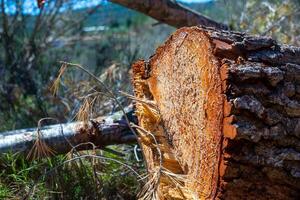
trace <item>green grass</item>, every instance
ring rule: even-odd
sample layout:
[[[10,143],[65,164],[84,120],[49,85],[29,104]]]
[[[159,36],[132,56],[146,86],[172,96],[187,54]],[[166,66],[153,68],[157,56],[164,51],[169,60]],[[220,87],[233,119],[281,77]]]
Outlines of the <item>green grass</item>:
[[[7,199],[13,197],[13,193],[12,192],[5,184],[1,183],[0,184],[0,199]]]
[[[106,161],[98,159],[94,160],[87,158],[69,162],[67,156],[57,156],[50,158],[45,158],[40,160],[30,161],[26,160],[22,155],[7,153],[0,156],[0,199],[89,199],[134,199],[139,189],[139,184],[135,175],[122,165],[113,161]],[[138,163],[128,156],[124,159],[110,153],[105,152],[101,152],[103,156],[121,161],[134,167],[138,171],[142,174],[143,168],[142,164]]]

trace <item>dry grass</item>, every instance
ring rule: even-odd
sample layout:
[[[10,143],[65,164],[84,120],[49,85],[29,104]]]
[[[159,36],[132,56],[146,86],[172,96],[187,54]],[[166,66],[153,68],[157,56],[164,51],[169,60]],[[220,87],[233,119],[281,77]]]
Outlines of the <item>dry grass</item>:
[[[130,124],[128,118],[127,121],[133,132],[135,133],[134,129],[136,129],[138,133],[137,137],[144,138],[150,141],[158,156],[159,162],[157,167],[148,172],[147,176],[142,176],[136,173],[140,180],[148,179],[141,190],[138,194],[138,199],[143,200],[158,200],[160,195],[158,191],[161,176],[167,177],[172,182],[175,189],[179,191],[184,197],[182,190],[186,177],[181,174],[175,174],[168,170],[162,167],[162,155],[161,151],[159,147],[159,143],[156,138],[154,134],[144,128],[131,123]],[[52,88],[53,94],[57,94],[59,86],[60,80],[65,71],[67,66],[72,66],[76,67],[90,75],[93,78],[100,84],[100,86],[106,90],[104,94],[116,101],[120,108],[124,111],[124,109],[120,103],[117,98],[103,82],[97,77],[80,65],[66,62],[61,62],[62,66],[60,70],[57,78],[54,82]],[[131,95],[124,92],[119,92],[124,96],[134,101],[138,102],[142,109],[138,110],[143,112],[142,115],[146,115],[151,120],[151,124],[158,124],[161,120],[159,111],[155,103],[151,100],[141,99]],[[83,121],[86,125],[92,115],[93,107],[96,100],[99,95],[104,93],[98,92],[92,92],[94,93],[83,96],[84,101],[76,115],[76,120]],[[95,154],[93,155],[77,155],[76,157],[72,157],[68,162],[71,162],[75,160],[80,160],[83,158],[91,158],[93,166],[95,163],[95,158],[101,158]],[[105,74],[105,77],[110,77],[112,72]],[[126,166],[132,170],[129,166],[122,162],[122,165]],[[147,141],[141,139],[142,143]],[[112,70],[116,67],[113,66],[111,70]],[[94,170],[96,175],[96,170]],[[74,147],[75,149],[78,147]]]
[[[46,120],[56,120],[52,118],[43,118],[38,121],[37,133],[35,142],[28,154],[27,157],[27,159],[32,160],[39,159],[55,155],[56,152],[47,145],[42,138],[43,136],[41,130],[42,126],[42,122]]]
[[[59,87],[61,79],[68,65],[64,63],[61,66],[57,77],[54,81],[50,89],[51,90],[53,95],[56,96],[58,92]]]
[[[83,125],[87,125],[90,118],[92,118],[89,116],[92,116],[94,102],[96,101],[97,97],[96,95],[94,98],[85,97],[84,101],[76,115],[76,119],[77,121],[81,121],[85,124]]]
[[[159,200],[158,191],[157,191],[159,184],[159,182],[161,174],[161,169],[162,168],[158,167],[156,169],[150,172],[148,172],[149,174],[147,183],[143,186],[142,190],[139,192],[137,196],[139,200]]]

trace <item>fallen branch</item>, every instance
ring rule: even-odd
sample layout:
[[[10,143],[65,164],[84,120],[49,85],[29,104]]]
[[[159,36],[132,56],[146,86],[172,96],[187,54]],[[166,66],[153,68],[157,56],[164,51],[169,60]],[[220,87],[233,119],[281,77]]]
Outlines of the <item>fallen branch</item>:
[[[218,29],[228,30],[229,29],[227,25],[217,22],[205,16],[182,5],[175,1],[169,0],[134,0],[136,1],[130,0],[110,0],[111,2],[119,4],[123,6],[142,13],[151,17],[159,21],[175,27],[180,28],[186,26],[194,26],[199,25],[208,27],[212,27]],[[38,8],[42,8],[45,3],[45,0],[37,0]]]
[[[208,27],[213,27],[219,29],[228,29],[228,26],[217,22],[197,12],[185,7],[177,2],[169,0],[140,0],[136,1],[128,0],[110,0],[111,2],[116,3],[129,8],[135,10],[151,17],[159,21],[178,28],[186,26],[191,26],[200,25]]]
[[[69,152],[73,147],[79,144],[91,142],[98,148],[103,148],[109,145],[118,144],[135,143],[136,139],[135,135],[131,132],[129,127],[122,112],[117,112],[109,116],[92,120],[87,124],[80,122],[76,122],[52,125],[43,127],[39,130],[40,134],[40,139],[56,154],[61,154]],[[11,131],[0,133],[0,153],[12,152],[13,153],[17,152],[21,153],[28,154],[34,145],[38,136],[37,132],[38,128],[31,128],[25,129]],[[132,108],[127,108],[126,111],[127,116],[133,123],[135,120]],[[92,145],[80,145],[79,150],[91,149]]]

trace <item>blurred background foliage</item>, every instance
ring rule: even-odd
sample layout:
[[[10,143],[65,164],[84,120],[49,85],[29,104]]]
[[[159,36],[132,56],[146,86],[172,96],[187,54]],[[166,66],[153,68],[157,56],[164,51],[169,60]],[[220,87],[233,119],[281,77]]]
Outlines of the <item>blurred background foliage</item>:
[[[102,75],[103,80],[107,82],[114,91],[122,90],[130,92],[130,64],[136,59],[149,57],[158,45],[162,43],[175,29],[171,27],[157,22],[149,17],[112,3],[104,1],[100,4],[89,7],[75,7],[79,2],[72,0],[50,0],[42,10],[38,9],[35,1],[13,0],[1,0],[0,34],[0,74],[2,78],[0,82],[0,131],[35,126],[38,119],[47,116],[52,116],[63,122],[73,119],[76,112],[79,108],[84,91],[82,87],[86,89],[91,86],[89,78],[78,71],[69,70],[62,82],[62,88],[57,96],[53,97],[49,89],[60,67],[58,61],[62,60],[81,64],[98,76]],[[271,36],[280,42],[299,46],[300,24],[300,0],[235,0],[231,1],[223,0],[201,3],[186,3],[186,5],[220,22],[227,23],[234,29],[261,35]],[[106,104],[107,108],[103,108],[103,103],[108,100],[103,97],[103,102],[97,105],[98,111],[105,110],[97,115],[109,112],[115,106]],[[75,88],[82,92],[74,93]],[[30,12],[26,11],[30,8]]]
[[[34,1],[28,1],[26,7],[32,7],[34,15],[24,12],[24,1],[15,0],[16,12],[10,12],[11,0],[2,0],[3,9],[0,21],[1,25],[0,56],[0,74],[2,78],[0,84],[0,110],[0,130],[4,130],[35,126],[38,119],[45,116],[52,116],[63,122],[73,119],[74,115],[80,104],[82,93],[74,93],[74,87],[83,91],[83,87],[88,88],[89,77],[80,72],[69,71],[61,83],[62,85],[61,93],[54,98],[49,89],[58,72],[60,66],[58,61],[63,60],[81,64],[100,77],[107,69],[106,76],[107,82],[111,85],[113,90],[129,90],[130,78],[128,74],[130,63],[139,57],[147,57],[156,46],[165,39],[172,29],[164,25],[152,27],[153,22],[144,16],[117,5],[109,3],[103,3],[93,7],[71,9],[76,5],[76,1],[57,0],[49,1],[42,10],[38,10]],[[27,5],[29,2],[33,5]]]
[[[121,90],[132,94],[130,83],[130,65],[134,60],[150,57],[154,50],[176,29],[158,22],[146,16],[115,4],[105,1],[99,4],[91,6],[78,6],[78,0],[49,0],[43,9],[39,10],[36,5],[36,1],[20,0],[0,0],[0,94],[0,131],[31,127],[35,127],[39,119],[45,117],[53,117],[62,122],[72,121],[85,98],[93,93],[101,90],[87,75],[80,71],[68,69],[61,80],[61,86],[57,95],[52,95],[50,88],[60,68],[58,61],[66,61],[80,64],[101,78],[111,90],[116,93]],[[217,0],[203,2],[183,3],[187,6],[208,16],[217,21],[227,24],[233,29],[261,35],[270,36],[282,43],[300,46],[300,0]],[[90,188],[95,178],[91,173],[92,165],[87,162],[84,173],[72,166],[65,167],[56,178],[46,179],[37,186],[34,199],[54,198],[75,199],[85,198],[90,199],[108,199],[108,195],[119,195],[113,199],[132,199],[136,193],[137,183],[133,176],[127,180],[117,175],[124,170],[118,165],[108,164],[102,174],[104,190]],[[0,198],[10,198],[20,197],[20,192],[28,192],[30,184],[45,170],[63,162],[66,158],[60,157],[32,162],[19,158],[15,155],[3,155],[0,167],[3,171],[0,175]],[[98,95],[91,117],[96,117],[110,113],[118,109],[114,102],[104,95]],[[132,153],[132,147],[115,147]],[[126,98],[119,96],[119,100],[125,105],[129,103]],[[126,161],[134,165],[138,162],[131,158],[125,158]],[[112,194],[108,188],[126,192]],[[143,171],[143,165],[139,162],[137,167]]]

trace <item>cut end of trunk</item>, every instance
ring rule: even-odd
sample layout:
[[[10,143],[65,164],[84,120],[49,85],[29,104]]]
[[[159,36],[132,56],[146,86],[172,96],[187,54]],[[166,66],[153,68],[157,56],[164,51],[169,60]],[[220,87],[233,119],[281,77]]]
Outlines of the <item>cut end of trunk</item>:
[[[269,38],[256,36],[250,36],[243,33],[222,31],[196,27],[178,29],[156,52],[148,61],[138,61],[133,66],[133,83],[137,100],[136,106],[139,125],[140,138],[150,177],[153,192],[157,191],[159,199],[242,199],[249,196],[255,199],[294,199],[300,195],[300,136],[300,71],[300,48],[279,45],[273,40]]]
[[[223,97],[221,87],[221,80],[219,70],[219,63],[213,54],[213,45],[210,39],[206,33],[197,28],[182,28],[173,34],[163,46],[159,48],[154,56],[147,62],[140,61],[133,65],[134,76],[133,85],[134,83],[136,97],[152,101],[156,104],[159,119],[152,120],[152,116],[145,114],[145,105],[137,102],[137,111],[140,125],[153,134],[161,145],[166,147],[161,149],[163,157],[163,166],[175,174],[181,173],[186,176],[182,184],[177,192],[172,191],[169,198],[213,198],[216,194],[217,190],[220,157],[223,108]],[[156,149],[152,148],[151,156],[145,155],[148,165],[148,170],[151,171],[153,167],[159,163],[152,159],[156,153]],[[171,178],[166,177],[165,183],[161,181],[160,190],[163,194],[170,193],[170,190],[163,187],[163,185],[170,185]],[[150,146],[144,145],[143,149],[144,151]]]

